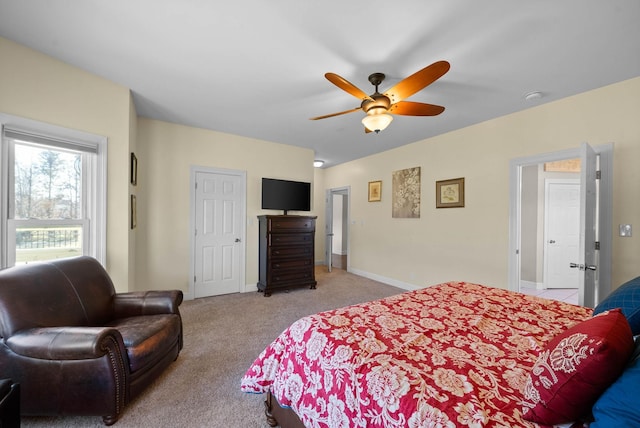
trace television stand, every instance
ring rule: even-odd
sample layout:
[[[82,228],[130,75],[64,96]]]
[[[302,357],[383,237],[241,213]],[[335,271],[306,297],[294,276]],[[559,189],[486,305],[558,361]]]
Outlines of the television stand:
[[[275,290],[287,290],[294,287],[308,286],[312,289],[316,289],[314,251],[315,221],[317,217],[313,216],[273,215],[258,216],[259,222],[259,280],[257,284],[258,290],[268,297]]]

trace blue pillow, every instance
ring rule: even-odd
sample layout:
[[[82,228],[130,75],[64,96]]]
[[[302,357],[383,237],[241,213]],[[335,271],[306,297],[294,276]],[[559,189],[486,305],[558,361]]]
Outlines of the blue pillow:
[[[640,385],[640,340],[636,340],[636,348],[630,363],[623,373],[600,397],[593,406],[592,413],[595,421],[590,424],[590,428],[631,427],[636,427],[640,426],[640,412],[637,411],[640,407],[640,396],[638,393],[638,385]]]
[[[593,314],[595,315],[604,311],[616,308],[620,308],[627,319],[634,335],[640,335],[640,277],[637,277],[620,286],[619,288],[615,290],[600,303],[595,307]]]

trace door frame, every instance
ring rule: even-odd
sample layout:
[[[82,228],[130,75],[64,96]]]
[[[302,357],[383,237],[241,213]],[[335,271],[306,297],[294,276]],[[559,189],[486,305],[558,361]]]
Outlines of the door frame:
[[[246,171],[193,165],[190,168],[190,174],[189,191],[190,195],[189,234],[190,249],[189,270],[189,278],[188,289],[184,296],[186,300],[193,300],[195,297],[195,260],[196,254],[195,250],[196,210],[196,179],[197,173],[206,173],[232,175],[239,177],[241,181],[240,188],[242,192],[241,198],[244,202],[239,214],[240,218],[240,247],[238,256],[239,258],[239,292],[247,292],[247,286],[245,278],[246,268],[246,214],[247,206]]]
[[[349,273],[350,261],[350,221],[350,200],[351,186],[346,186],[342,187],[332,188],[326,190],[325,199],[325,262],[328,272],[331,272],[332,268],[332,251],[333,219],[333,195],[341,195],[346,196],[345,201],[346,205],[347,217],[344,222],[343,227],[343,234],[346,234],[346,239],[343,240],[343,244],[346,244],[347,248],[347,265],[344,269]]]
[[[581,158],[581,146],[576,148],[512,159],[509,165],[509,233],[508,274],[507,283],[510,290],[519,291],[521,270],[520,261],[520,216],[522,167],[547,162],[577,158]],[[599,167],[600,171],[599,214],[598,220],[600,249],[599,254],[599,278],[598,287],[595,291],[595,305],[611,291],[612,249],[612,222],[613,188],[612,184],[613,174],[613,154],[614,142],[592,147],[600,159]]]

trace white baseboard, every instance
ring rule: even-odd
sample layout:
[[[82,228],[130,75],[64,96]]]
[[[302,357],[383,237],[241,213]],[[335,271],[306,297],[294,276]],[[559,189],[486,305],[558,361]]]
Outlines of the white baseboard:
[[[544,285],[545,284],[532,281],[527,281],[521,280],[520,283],[520,287],[523,288],[531,289],[542,290],[544,289]]]
[[[389,285],[397,287],[404,290],[411,291],[420,289],[426,287],[420,287],[413,284],[403,282],[392,278],[388,278],[383,276],[360,270],[350,268],[347,272],[373,280]],[[241,292],[257,292],[257,284],[253,283],[251,284],[246,284],[244,288]],[[315,265],[325,265],[324,261],[316,261]]]
[[[413,284],[406,283],[395,279],[382,276],[368,272],[356,269],[349,269],[348,272],[370,279],[389,285],[393,286],[409,291],[417,290],[425,287],[420,287]]]

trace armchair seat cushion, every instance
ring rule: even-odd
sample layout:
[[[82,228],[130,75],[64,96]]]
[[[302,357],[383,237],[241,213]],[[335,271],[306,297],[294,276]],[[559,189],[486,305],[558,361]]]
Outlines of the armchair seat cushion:
[[[130,373],[134,373],[141,368],[152,366],[172,349],[174,348],[180,339],[182,330],[180,317],[175,314],[160,314],[131,317],[115,320],[107,325],[118,330],[122,336],[123,342],[127,352]]]

